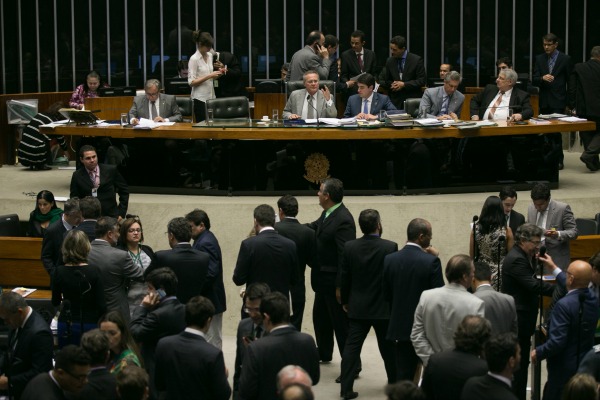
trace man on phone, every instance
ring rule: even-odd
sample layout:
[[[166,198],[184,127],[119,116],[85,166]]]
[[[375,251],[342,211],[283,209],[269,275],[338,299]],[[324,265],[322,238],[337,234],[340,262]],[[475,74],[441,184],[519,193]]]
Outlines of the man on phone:
[[[291,59],[287,76],[287,81],[295,81],[302,80],[304,73],[310,70],[316,71],[321,79],[328,79],[331,62],[328,50],[324,45],[325,37],[323,33],[319,31],[311,31],[306,39],[305,46],[294,54]]]

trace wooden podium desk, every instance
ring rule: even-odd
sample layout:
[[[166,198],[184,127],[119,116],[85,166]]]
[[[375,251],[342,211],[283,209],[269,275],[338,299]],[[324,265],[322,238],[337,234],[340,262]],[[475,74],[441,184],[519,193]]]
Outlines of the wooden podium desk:
[[[97,111],[93,113],[100,119],[107,120],[120,120],[120,113],[128,113],[133,103],[133,96],[118,96],[116,97],[105,97],[85,98],[85,110]]]

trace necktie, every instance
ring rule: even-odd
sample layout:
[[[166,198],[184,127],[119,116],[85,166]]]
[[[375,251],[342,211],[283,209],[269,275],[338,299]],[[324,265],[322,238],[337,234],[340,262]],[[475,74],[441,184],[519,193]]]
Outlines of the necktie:
[[[444,96],[440,112],[440,115],[444,115],[448,114],[449,97],[448,95],[444,95]]]
[[[307,115],[307,119],[313,119],[315,118],[313,102],[313,98],[311,95],[308,99],[308,106]]]
[[[151,101],[151,119],[154,120],[158,115],[158,113],[156,107],[156,103],[155,101]]]
[[[98,179],[98,175],[95,172],[95,170],[91,171],[89,171],[89,175],[91,180],[93,184],[94,185],[92,186],[97,188],[99,185]]]
[[[363,112],[364,114],[368,114],[368,99],[365,99],[364,102],[363,108]]]
[[[543,229],[545,229],[545,227],[543,223],[545,211],[539,211],[538,214],[537,218],[536,223],[537,226]]]
[[[554,59],[551,55],[549,58],[548,56],[548,68],[549,74],[552,74],[553,69],[554,65]]]
[[[399,59],[398,62],[398,71],[401,76],[403,72],[403,59]]]
[[[502,101],[502,97],[504,94],[504,92],[500,92],[500,94],[497,99],[493,106],[490,110],[488,117],[489,120],[493,120],[494,118],[494,114],[497,108],[501,103]]]
[[[357,53],[357,59],[360,70],[360,72],[364,72],[364,66],[361,53]]]
[[[255,338],[260,338],[262,336],[262,332],[263,330],[261,326],[257,326],[255,330]]]

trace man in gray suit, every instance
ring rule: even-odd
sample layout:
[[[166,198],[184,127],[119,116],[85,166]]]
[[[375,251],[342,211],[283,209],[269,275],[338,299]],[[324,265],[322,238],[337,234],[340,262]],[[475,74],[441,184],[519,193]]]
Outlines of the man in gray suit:
[[[283,110],[283,119],[312,119],[325,117],[332,118],[337,117],[337,110],[333,99],[327,85],[319,91],[319,75],[314,70],[310,70],[304,73],[303,78],[305,89],[300,89],[292,92]]]
[[[321,31],[311,31],[307,37],[304,48],[299,50],[293,55],[289,65],[288,73],[286,77],[288,81],[294,81],[301,80],[305,72],[311,70],[316,72],[321,79],[328,79],[331,62],[328,50],[324,45],[325,37]]]
[[[151,119],[155,122],[178,122],[182,121],[182,116],[176,101],[175,96],[160,93],[161,85],[160,81],[153,79],[148,79],[145,84],[145,95],[135,97],[131,108],[129,112],[129,117],[131,125],[138,125],[140,118]]]
[[[491,322],[492,335],[511,332],[517,334],[517,318],[515,302],[512,296],[502,293],[496,292],[491,285],[491,271],[490,267],[486,262],[474,262],[475,270],[472,286],[475,296],[483,300],[484,304],[486,318]]]
[[[91,249],[88,258],[89,265],[95,265],[100,271],[106,299],[107,311],[115,310],[120,311],[125,320],[129,323],[130,315],[127,294],[127,284],[129,279],[143,281],[143,272],[140,266],[134,263],[127,252],[114,247],[119,237],[119,227],[116,219],[111,217],[100,217],[96,223],[96,238],[91,244]]]
[[[427,118],[436,118],[439,120],[455,120],[459,118],[464,100],[464,95],[457,90],[462,80],[461,75],[455,71],[449,71],[444,78],[444,85],[426,89],[421,99],[420,106],[420,110],[426,109]]]
[[[442,287],[424,291],[421,295],[420,300],[415,312],[411,338],[416,353],[422,361],[425,367],[431,355],[446,350],[454,348],[453,336],[456,329],[466,315],[484,316],[484,302],[466,291],[471,285],[474,275],[474,264],[468,255],[459,254],[454,256],[448,261],[445,272],[448,283]]]
[[[571,209],[568,204],[552,200],[550,190],[547,184],[543,183],[536,183],[531,190],[531,194],[532,204],[528,206],[527,222],[540,227],[544,231],[542,241],[556,265],[561,269],[566,270],[570,262],[570,240],[576,239],[578,235],[575,218]]]

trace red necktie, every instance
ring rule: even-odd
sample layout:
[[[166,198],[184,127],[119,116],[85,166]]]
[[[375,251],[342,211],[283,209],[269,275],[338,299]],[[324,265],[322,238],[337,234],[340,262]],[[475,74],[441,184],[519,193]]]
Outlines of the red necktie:
[[[357,59],[359,66],[361,72],[364,72],[364,66],[361,53],[357,53]]]

